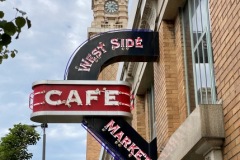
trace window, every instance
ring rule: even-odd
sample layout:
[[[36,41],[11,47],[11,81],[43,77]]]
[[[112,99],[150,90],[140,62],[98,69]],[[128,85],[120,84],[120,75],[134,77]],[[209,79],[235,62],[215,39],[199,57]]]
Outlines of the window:
[[[211,41],[211,34],[209,18],[208,7],[208,0],[189,0],[184,7],[181,12],[182,18],[183,31],[185,63],[186,73],[186,77],[188,100],[188,108],[189,114],[197,104],[212,104],[216,103],[215,78],[214,79],[213,63]],[[193,93],[194,91],[194,100],[191,96]]]
[[[147,98],[148,104],[149,114],[148,112],[149,116],[148,114],[149,120],[149,133],[150,131],[149,136],[151,141],[153,139],[156,137],[156,126],[155,126],[156,124],[155,115],[154,96],[154,85],[152,84],[150,88],[147,91]]]

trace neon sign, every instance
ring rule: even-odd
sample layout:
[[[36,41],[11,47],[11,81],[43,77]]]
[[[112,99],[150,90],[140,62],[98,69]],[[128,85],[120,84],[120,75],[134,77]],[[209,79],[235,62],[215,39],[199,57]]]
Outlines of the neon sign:
[[[132,104],[130,90],[130,85],[124,82],[110,81],[41,81],[33,83],[33,92],[31,95],[30,108],[32,108],[33,112],[31,116],[31,120],[42,123],[48,123],[55,122],[53,123],[68,121],[70,118],[72,123],[77,122],[81,122],[83,116],[87,116],[100,115],[104,116],[109,115],[118,116],[122,116],[126,118],[131,118],[131,112]],[[74,115],[76,118],[75,120]]]
[[[110,149],[113,156],[119,159],[140,160],[153,160],[157,159],[157,147],[156,138],[148,144],[126,121],[132,118],[131,112],[133,99],[130,93],[130,85],[125,82],[107,81],[89,81],[98,79],[98,75],[103,68],[112,63],[124,61],[125,62],[153,62],[158,60],[159,56],[159,37],[158,32],[135,30],[127,30],[125,31],[116,31],[100,34],[88,40],[71,57],[66,69],[64,78],[68,81],[42,81],[33,83],[33,92],[30,97],[29,106],[33,111],[31,115],[31,120],[40,123],[82,123],[89,132],[109,150]]]
[[[108,32],[104,33],[92,38],[85,43],[75,52],[70,61],[66,69],[65,79],[70,80],[97,80],[98,75],[103,68],[110,64],[123,61],[126,62],[150,62],[157,61],[159,57],[159,37],[157,32],[147,31],[139,31],[125,30],[127,31],[122,31]]]
[[[141,160],[141,158],[144,158],[146,160],[150,160],[149,156],[141,150],[139,146],[138,146],[122,131],[121,132],[121,128],[117,123],[116,125],[114,120],[111,120],[110,122],[103,127],[102,131],[108,131],[115,139],[116,137],[117,142],[120,147],[123,146],[129,153],[128,157],[134,156],[137,160]]]
[[[104,144],[105,149],[111,150],[113,156],[117,159],[140,160],[156,160],[157,158],[157,151],[156,142],[157,144],[156,138],[149,143],[135,131],[129,123],[121,117],[110,117],[104,116],[106,117],[95,116],[97,117],[84,117],[83,122],[83,124],[87,129],[96,139],[97,136],[97,140],[102,144]]]

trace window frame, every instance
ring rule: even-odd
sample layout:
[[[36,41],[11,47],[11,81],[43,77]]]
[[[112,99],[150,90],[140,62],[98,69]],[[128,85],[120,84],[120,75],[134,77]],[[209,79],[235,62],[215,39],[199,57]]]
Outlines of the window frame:
[[[187,106],[188,114],[190,114],[191,110],[190,108],[189,85],[188,83],[189,79],[187,64],[187,50],[186,48],[187,44],[186,39],[185,20],[188,13],[188,18],[189,23],[188,23],[190,30],[190,37],[192,61],[193,73],[194,90],[195,98],[195,105],[198,106],[198,104],[216,104],[216,92],[214,72],[213,57],[212,51],[211,32],[209,15],[208,0],[188,0],[185,5],[180,11],[182,27],[183,37],[183,42],[184,62],[186,82]],[[203,17],[206,17],[205,21],[204,22]],[[207,59],[204,59],[206,55]],[[206,46],[206,51],[204,50]],[[203,99],[205,95],[205,100]],[[195,27],[194,25],[195,22]],[[200,28],[199,26],[200,23]],[[209,90],[210,87],[210,92]]]

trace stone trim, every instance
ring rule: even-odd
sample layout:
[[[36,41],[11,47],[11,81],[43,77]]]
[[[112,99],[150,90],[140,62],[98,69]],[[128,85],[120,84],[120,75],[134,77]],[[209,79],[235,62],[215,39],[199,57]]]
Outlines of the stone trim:
[[[225,139],[224,128],[223,117],[222,106],[218,104],[210,105],[199,105],[188,117],[182,124],[173,134],[164,148],[159,157],[158,160],[174,160],[195,159],[193,160],[203,159],[203,157],[213,149],[220,149],[223,143],[224,137]]]

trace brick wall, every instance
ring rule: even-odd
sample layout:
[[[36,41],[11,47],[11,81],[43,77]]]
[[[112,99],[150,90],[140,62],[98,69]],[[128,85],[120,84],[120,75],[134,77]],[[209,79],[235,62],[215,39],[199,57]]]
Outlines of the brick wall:
[[[154,72],[155,104],[156,120],[157,136],[158,152],[160,153],[162,149],[166,144],[169,138],[172,134],[186,118],[187,114],[186,103],[186,90],[185,86],[184,63],[183,54],[182,39],[182,35],[181,22],[178,16],[175,21],[162,21],[159,32],[160,34],[160,61],[154,64]]]
[[[173,22],[165,22],[164,21],[163,26],[164,33],[162,41],[163,41],[163,46],[159,46],[162,48],[164,56],[165,74],[166,95],[167,108],[168,118],[168,135],[171,135],[176,129],[179,125],[179,118],[178,97],[178,88],[177,67],[177,56],[175,40],[175,27]]]
[[[107,80],[112,81],[116,80],[117,72],[119,63],[115,63],[113,64],[112,64],[104,68],[100,74],[98,78],[98,80]]]
[[[146,120],[145,111],[145,96],[143,95],[141,96],[139,95],[135,97],[135,106],[133,110],[132,111],[133,116],[132,123],[131,123],[133,128],[134,128],[145,140],[147,136],[146,123],[145,118]]]
[[[159,62],[154,63],[154,85],[155,105],[156,122],[157,134],[156,132],[157,139],[158,153],[160,153],[161,149],[164,148],[164,144],[166,143],[168,136],[168,128],[167,121],[168,123],[167,110],[166,94],[165,75],[165,69],[164,60],[165,56],[163,53],[163,47],[160,47],[160,58]],[[160,30],[159,29],[160,36],[159,34],[160,40],[159,38],[160,46],[163,46],[163,40],[162,42],[163,32],[164,28],[162,23]]]
[[[227,1],[221,0],[216,1],[214,0],[210,0],[210,6],[209,4],[210,11],[212,35],[212,43],[214,59],[214,63],[216,79],[217,93],[217,98],[222,101],[223,105],[225,132],[226,137],[223,152],[224,156],[224,160],[235,160],[240,158],[240,93],[240,62],[239,64],[240,56],[240,16],[240,0],[231,0]]]
[[[182,37],[182,28],[180,16],[177,16],[176,20],[175,21],[175,43],[176,49],[175,47],[176,57],[176,62],[177,72],[176,76],[178,83],[177,82],[178,88],[178,97],[179,115],[179,122],[181,123],[186,119],[187,115],[187,109],[186,94],[186,90],[185,73],[183,48]],[[190,63],[189,61],[188,63]]]
[[[96,141],[88,132],[87,137],[87,143],[86,147],[87,145],[86,154],[86,160],[96,160],[98,159],[100,154],[101,146],[98,141]]]
[[[150,96],[149,93],[146,93],[145,96],[145,102],[144,100],[145,108],[145,113],[143,113],[145,116],[145,130],[146,138],[145,136],[146,141],[150,142],[152,139],[149,138],[151,138],[150,133],[150,131],[151,127],[149,126],[151,122],[149,121],[151,117],[149,117],[149,113],[150,111],[148,106],[150,105],[149,99],[148,96]]]

